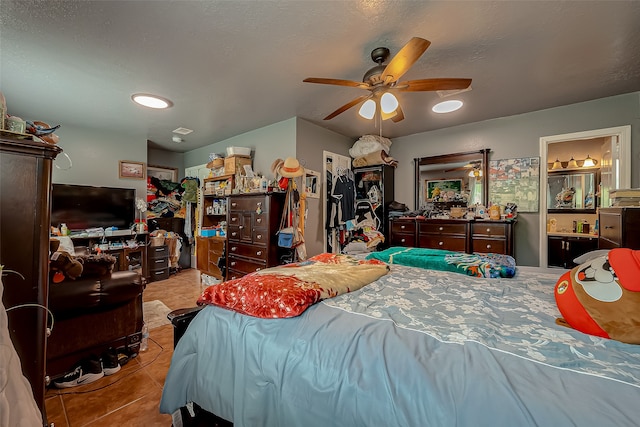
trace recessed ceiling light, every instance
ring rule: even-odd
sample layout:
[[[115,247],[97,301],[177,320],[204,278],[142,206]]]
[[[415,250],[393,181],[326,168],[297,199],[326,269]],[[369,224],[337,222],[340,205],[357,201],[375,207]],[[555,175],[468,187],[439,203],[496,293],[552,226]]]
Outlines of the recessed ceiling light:
[[[447,113],[455,111],[461,108],[464,102],[457,100],[450,100],[444,101],[439,103],[432,107],[432,111],[436,113]]]
[[[146,107],[157,109],[164,109],[169,108],[174,105],[170,100],[154,95],[139,93],[131,95],[131,99],[138,104],[142,105]]]

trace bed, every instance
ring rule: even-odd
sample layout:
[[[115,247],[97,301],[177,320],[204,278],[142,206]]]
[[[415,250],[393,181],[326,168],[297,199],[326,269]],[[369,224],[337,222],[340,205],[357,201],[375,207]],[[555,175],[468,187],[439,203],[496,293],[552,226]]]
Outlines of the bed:
[[[516,425],[520,426],[595,425],[637,426],[640,422],[640,347],[584,334],[554,323],[559,314],[554,298],[554,286],[563,270],[518,267],[513,278],[479,278],[448,271],[438,271],[393,264],[386,275],[360,289],[314,304],[299,316],[286,319],[260,319],[215,306],[206,306],[195,316],[176,346],[159,407],[162,413],[177,413],[179,408],[194,404],[238,426],[421,426]]]

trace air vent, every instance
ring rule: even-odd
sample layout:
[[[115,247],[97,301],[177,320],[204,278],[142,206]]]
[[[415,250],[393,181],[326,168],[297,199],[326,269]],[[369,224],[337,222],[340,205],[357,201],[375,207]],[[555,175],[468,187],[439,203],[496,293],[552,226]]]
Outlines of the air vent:
[[[193,130],[187,128],[181,127],[180,127],[176,129],[171,132],[182,135],[187,135],[193,132]]]

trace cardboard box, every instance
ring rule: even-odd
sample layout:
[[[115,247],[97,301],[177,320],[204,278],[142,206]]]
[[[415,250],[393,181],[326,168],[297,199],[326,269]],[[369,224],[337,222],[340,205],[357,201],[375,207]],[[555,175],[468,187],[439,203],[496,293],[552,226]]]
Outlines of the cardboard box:
[[[225,158],[224,163],[225,175],[230,174],[234,174],[238,173],[241,175],[246,175],[244,168],[245,165],[252,165],[252,161],[251,157],[247,156],[230,156]]]

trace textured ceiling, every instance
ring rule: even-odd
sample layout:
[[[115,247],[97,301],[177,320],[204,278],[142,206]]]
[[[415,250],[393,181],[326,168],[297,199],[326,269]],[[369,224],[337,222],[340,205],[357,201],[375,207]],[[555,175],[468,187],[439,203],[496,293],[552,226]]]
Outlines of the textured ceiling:
[[[142,135],[155,142],[152,147],[184,152],[296,116],[354,138],[367,133],[379,133],[374,122],[359,118],[356,107],[327,122],[321,119],[353,98],[366,93],[363,89],[302,83],[306,76],[358,80],[374,65],[369,52],[379,46],[389,47],[392,56],[414,35],[430,40],[431,46],[402,80],[444,77],[473,78],[472,90],[458,95],[466,104],[459,112],[438,116],[429,110],[439,99],[435,92],[402,93],[399,97],[406,119],[398,123],[383,122],[382,134],[391,138],[640,90],[640,1],[505,2],[473,1],[469,2],[387,1],[71,1],[1,0],[0,5],[0,83],[11,114],[55,124],[111,129]],[[154,93],[171,99],[175,106],[166,112],[137,108],[129,99],[134,92]],[[194,130],[180,145],[172,142],[172,130],[182,126]]]

